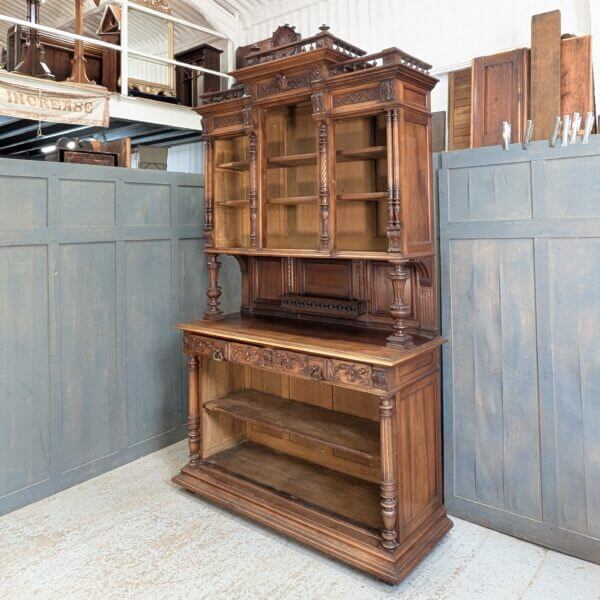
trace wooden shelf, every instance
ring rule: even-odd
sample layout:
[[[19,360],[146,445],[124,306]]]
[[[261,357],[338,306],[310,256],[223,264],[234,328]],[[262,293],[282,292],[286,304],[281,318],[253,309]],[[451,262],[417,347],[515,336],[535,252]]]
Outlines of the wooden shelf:
[[[217,202],[215,204],[216,206],[227,207],[237,207],[244,206],[249,204],[249,201],[246,199],[236,199],[234,200],[223,201]]]
[[[218,169],[225,170],[239,171],[241,172],[249,170],[249,161],[234,161],[230,162],[222,163],[218,164],[216,168]]]
[[[364,160],[374,160],[387,158],[387,146],[370,146],[366,147],[340,150],[336,153],[338,162],[346,162]]]
[[[365,147],[341,150],[336,153],[338,162],[348,162],[355,161],[385,159],[387,156],[387,150],[386,146],[371,146]],[[267,159],[267,164],[269,168],[279,168],[294,167],[306,165],[317,165],[317,153],[305,153],[302,154],[272,157]]]
[[[341,194],[336,197],[340,201],[361,201],[365,202],[387,200],[387,192],[363,192],[361,193],[345,194]]]
[[[306,203],[317,202],[320,198],[317,196],[298,196],[296,197],[288,197],[274,198],[268,199],[268,204],[285,205],[294,205]]]
[[[207,463],[226,472],[274,491],[284,496],[325,512],[345,519],[355,524],[377,530],[382,527],[379,488],[377,484],[361,480],[249,442],[245,442],[238,446],[220,453],[209,458]]]
[[[267,159],[267,164],[269,168],[278,168],[293,167],[307,165],[317,165],[317,153],[306,153],[304,154],[272,157]]]
[[[247,389],[229,393],[221,398],[209,402],[205,405],[207,410],[226,414],[246,422],[262,425],[340,450],[359,458],[374,461],[379,460],[380,454],[379,425],[374,421],[269,394],[254,390]]]

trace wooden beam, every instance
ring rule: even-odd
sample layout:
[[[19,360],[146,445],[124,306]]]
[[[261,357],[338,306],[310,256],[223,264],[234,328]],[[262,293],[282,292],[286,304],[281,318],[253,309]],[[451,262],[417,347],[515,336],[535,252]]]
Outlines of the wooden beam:
[[[532,16],[531,33],[531,95],[530,116],[534,123],[533,139],[539,140],[550,138],[554,117],[561,114],[561,15],[559,10],[552,11]]]

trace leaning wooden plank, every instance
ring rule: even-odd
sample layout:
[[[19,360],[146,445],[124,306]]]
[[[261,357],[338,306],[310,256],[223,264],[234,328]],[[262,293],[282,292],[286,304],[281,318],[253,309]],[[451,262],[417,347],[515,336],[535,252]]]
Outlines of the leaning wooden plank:
[[[582,123],[585,122],[585,114],[589,111],[594,111],[594,99],[592,69],[592,49],[591,36],[584,36],[568,38],[562,41],[561,56],[561,114],[571,114],[578,111],[582,116]]]
[[[559,10],[533,15],[531,29],[531,106],[530,117],[534,122],[534,128],[533,139],[546,139],[550,137],[553,125],[554,117],[561,114],[561,15]]]

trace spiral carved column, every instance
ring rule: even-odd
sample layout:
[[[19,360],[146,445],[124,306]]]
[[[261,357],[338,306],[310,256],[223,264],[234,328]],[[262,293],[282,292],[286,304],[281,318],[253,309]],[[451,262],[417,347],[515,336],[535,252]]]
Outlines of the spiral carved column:
[[[200,418],[199,395],[199,360],[197,356],[190,356],[188,364],[189,374],[189,406],[188,427],[189,461],[190,467],[195,467],[199,464],[200,450]]]
[[[385,550],[392,551],[398,547],[397,532],[396,528],[398,515],[397,500],[398,489],[396,479],[393,418],[395,413],[395,396],[389,396],[381,400],[379,408],[380,414],[381,475],[380,490],[380,502],[383,525],[381,533],[382,540],[381,545]]]
[[[249,133],[249,148],[248,152],[249,158],[249,202],[250,224],[250,244],[251,248],[258,248],[258,242],[257,213],[258,208],[257,204],[258,194],[257,159],[257,136],[255,132]]]
[[[328,153],[328,125],[326,121],[321,121],[319,127],[319,177],[320,181],[319,186],[320,224],[320,250],[329,250],[331,242],[329,230],[330,224],[330,211]]]

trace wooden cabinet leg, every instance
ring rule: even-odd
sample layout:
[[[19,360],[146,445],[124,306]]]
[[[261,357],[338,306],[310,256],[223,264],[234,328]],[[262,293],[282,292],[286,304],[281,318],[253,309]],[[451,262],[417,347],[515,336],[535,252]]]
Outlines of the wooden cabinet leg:
[[[200,415],[199,392],[199,357],[190,355],[188,364],[189,374],[189,406],[188,429],[188,438],[190,458],[189,463],[191,467],[197,466],[199,462],[200,452]]]
[[[396,524],[398,515],[397,506],[397,486],[395,470],[396,460],[395,460],[393,419],[395,411],[395,395],[381,399],[380,406],[380,429],[381,463],[380,502],[383,524],[381,535],[382,539],[381,546],[386,550],[392,551],[398,547]]]
[[[396,261],[392,263],[394,268],[389,276],[392,284],[394,301],[390,308],[390,313],[394,321],[393,326],[393,334],[387,338],[387,345],[404,348],[411,348],[415,345],[413,339],[407,332],[407,326],[404,320],[410,316],[411,312],[411,307],[404,302],[404,292],[407,280],[410,278],[410,272],[407,267],[405,261]]]
[[[208,254],[208,264],[209,286],[206,292],[208,299],[209,299],[207,312],[204,314],[204,318],[208,320],[218,320],[223,318],[223,312],[220,308],[220,298],[222,294],[222,289],[218,284],[218,278],[221,265],[215,254]]]

